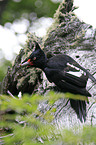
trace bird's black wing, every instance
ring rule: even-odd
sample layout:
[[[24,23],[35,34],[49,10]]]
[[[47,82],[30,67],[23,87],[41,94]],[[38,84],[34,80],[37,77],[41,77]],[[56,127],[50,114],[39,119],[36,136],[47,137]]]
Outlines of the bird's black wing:
[[[72,58],[71,57],[66,55],[67,61],[65,70],[66,68],[68,72],[69,71],[73,72],[71,71],[75,72],[78,71],[76,72],[80,72],[84,74],[85,71],[87,77],[90,78],[96,85],[96,80],[93,76],[93,75],[90,74],[90,72],[80,65]]]
[[[63,70],[68,73],[71,74],[75,75],[79,77],[83,75],[81,74],[85,74],[86,76],[86,78],[90,78],[94,83],[96,83],[96,79],[93,77],[94,76],[90,74],[88,70],[87,70],[77,63],[74,59],[67,55],[65,55],[59,54],[61,55],[53,56],[53,57],[49,59],[48,64],[47,64],[49,68],[57,69],[56,68],[59,70]]]
[[[86,75],[82,75],[79,77],[75,75],[77,74],[74,75],[69,73],[70,72],[68,72],[63,71],[59,72],[58,76],[60,73],[61,79],[60,81],[63,81],[77,87],[84,88],[85,88],[87,83],[88,77]]]
[[[87,93],[85,93],[86,91],[85,92],[86,88],[85,90],[86,84],[86,76],[84,76],[78,77],[73,75],[61,70],[55,69],[46,68],[45,70],[44,70],[47,77],[50,82],[54,82],[58,87],[66,91],[74,93],[72,92],[77,92],[74,94],[80,94],[85,95],[83,94],[87,95]]]

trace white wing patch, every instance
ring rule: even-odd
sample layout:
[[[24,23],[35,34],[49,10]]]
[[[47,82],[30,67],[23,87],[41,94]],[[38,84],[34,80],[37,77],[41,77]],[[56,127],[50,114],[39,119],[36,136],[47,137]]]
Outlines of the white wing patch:
[[[67,63],[67,66],[69,66],[74,69],[78,71],[70,71],[66,73],[68,73],[78,77],[82,76],[82,74],[85,74],[84,71],[73,65],[69,63]]]
[[[83,72],[76,72],[68,71],[70,72],[66,72],[68,73],[78,77],[82,76]]]
[[[78,72],[80,69],[72,64],[68,63],[67,62],[67,66],[71,66],[69,67],[76,69]]]

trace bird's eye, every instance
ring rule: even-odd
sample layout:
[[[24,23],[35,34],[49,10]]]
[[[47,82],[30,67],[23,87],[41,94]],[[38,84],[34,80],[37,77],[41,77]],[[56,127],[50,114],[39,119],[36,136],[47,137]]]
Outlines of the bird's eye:
[[[34,57],[33,60],[36,60],[36,57]]]

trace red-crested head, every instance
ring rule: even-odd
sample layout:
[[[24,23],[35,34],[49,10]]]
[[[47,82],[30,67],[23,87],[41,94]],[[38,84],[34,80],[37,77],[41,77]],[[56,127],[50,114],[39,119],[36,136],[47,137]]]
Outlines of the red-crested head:
[[[36,41],[35,44],[35,49],[29,57],[26,62],[25,62],[19,65],[22,66],[35,67],[37,67],[43,69],[46,63],[47,59],[46,55],[45,54],[41,48],[40,47],[38,43]]]

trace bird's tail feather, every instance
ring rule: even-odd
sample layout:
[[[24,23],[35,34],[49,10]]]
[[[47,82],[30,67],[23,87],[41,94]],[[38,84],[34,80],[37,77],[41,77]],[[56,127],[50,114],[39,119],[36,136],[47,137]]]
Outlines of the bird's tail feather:
[[[88,70],[87,72],[86,72],[91,80],[96,84],[96,79],[93,77],[94,76],[90,74]]]
[[[85,101],[77,100],[70,99],[70,103],[72,108],[73,108],[76,113],[78,118],[79,118],[82,123],[83,121],[83,119],[85,123],[86,119],[86,115],[87,117],[86,108],[86,102]]]

